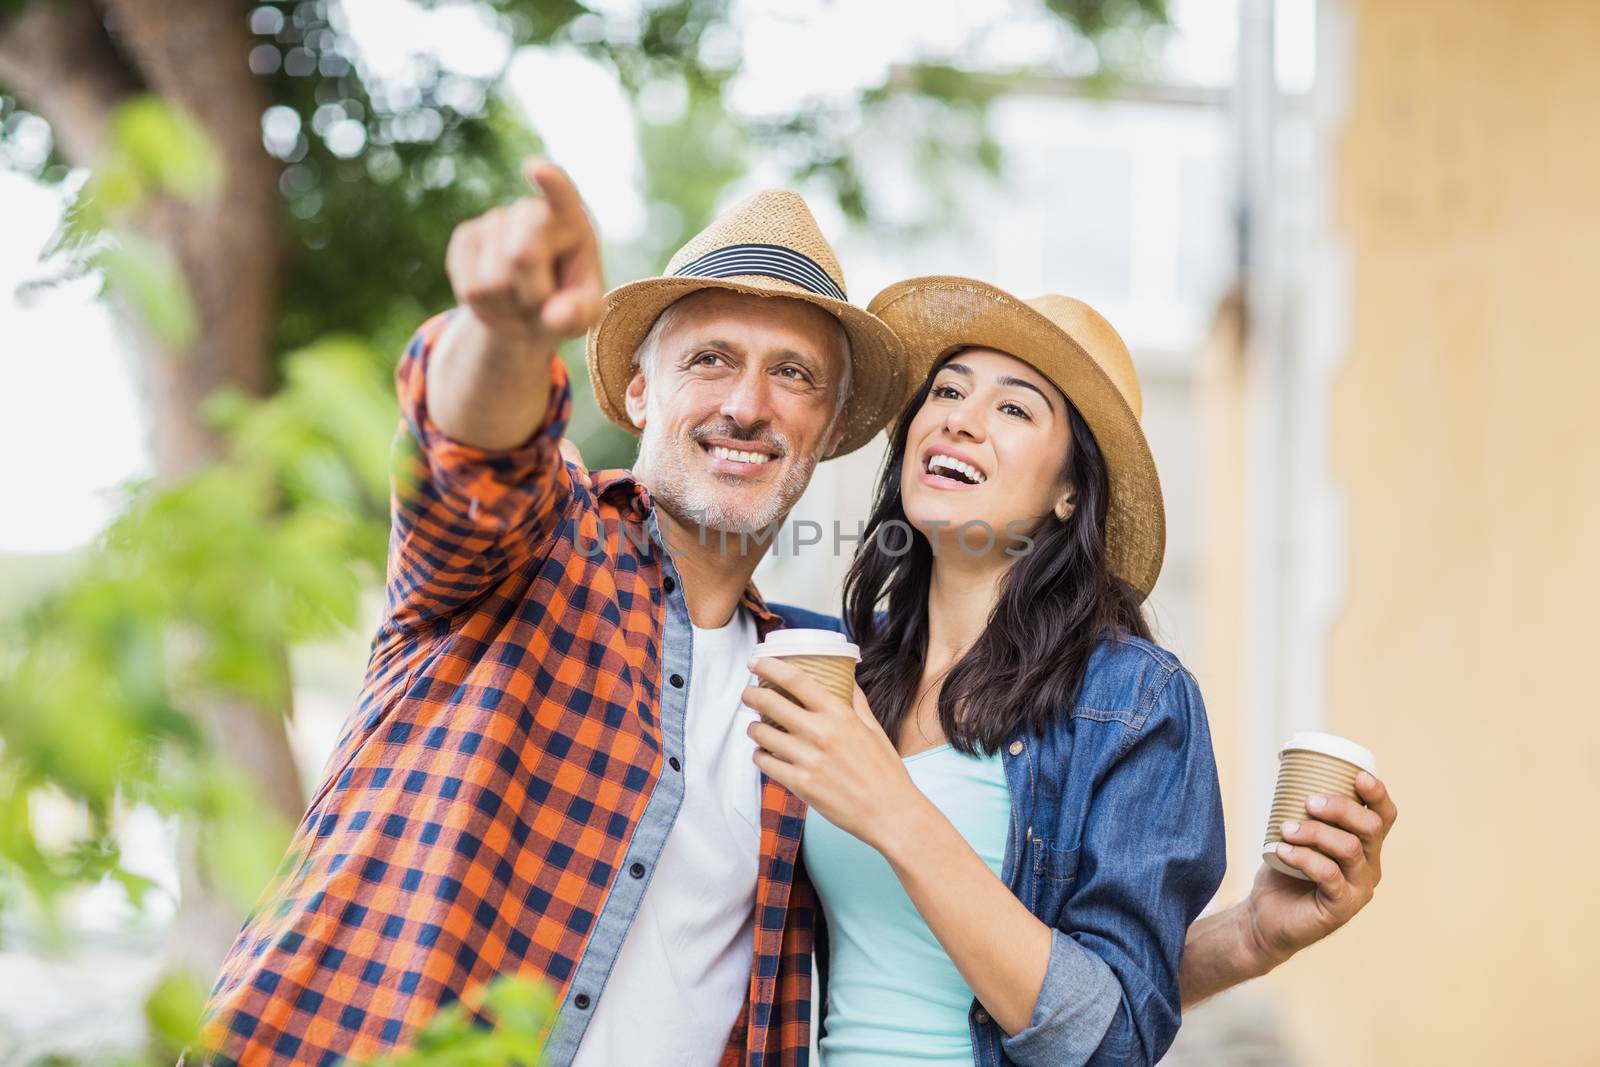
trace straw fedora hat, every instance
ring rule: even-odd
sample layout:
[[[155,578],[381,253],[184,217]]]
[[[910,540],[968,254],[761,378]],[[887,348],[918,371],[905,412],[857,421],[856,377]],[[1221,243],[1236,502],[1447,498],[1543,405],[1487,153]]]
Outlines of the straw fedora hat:
[[[986,283],[961,277],[932,276],[909,279],[888,287],[874,298],[868,308],[894,330],[906,347],[911,395],[933,367],[950,354],[968,347],[991,348],[1027,362],[1051,380],[1082,414],[1106,461],[1111,489],[1106,535],[1110,569],[1147,598],[1161,569],[1165,540],[1164,506],[1156,468],[1140,423],[1143,396],[1128,347],[1110,323],[1087,304],[1065,296],[1047,295],[1024,301]]]
[[[836,258],[802,197],[792,192],[765,189],[727,210],[671,257],[664,276],[626,283],[607,294],[601,317],[587,336],[588,367],[600,408],[614,423],[638,435],[625,409],[625,390],[635,371],[635,353],[662,311],[681,297],[708,287],[765,297],[785,297],[805,301],[832,313],[842,324],[852,347],[851,393],[841,414],[843,434],[830,459],[864,446],[896,414],[905,394],[905,367],[900,341],[879,319],[848,302],[843,275]]]

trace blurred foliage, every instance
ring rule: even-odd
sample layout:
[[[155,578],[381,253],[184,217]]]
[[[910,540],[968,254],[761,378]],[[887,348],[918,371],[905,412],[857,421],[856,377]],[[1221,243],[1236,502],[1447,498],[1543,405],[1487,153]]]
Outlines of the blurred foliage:
[[[152,1057],[163,1066],[174,1063],[191,1042],[198,1031],[208,989],[192,977],[179,975],[163,978],[145,1000],[144,1013],[150,1036]]]
[[[495,979],[438,1011],[419,1033],[411,1050],[366,1061],[362,1067],[536,1067],[541,1060],[546,1036],[557,1015],[554,995],[542,982],[505,976]]]
[[[1108,35],[1131,30],[1135,31],[1167,24],[1169,17],[1166,0],[1044,0],[1047,9],[1066,20],[1087,38],[1102,49]]]
[[[99,271],[107,291],[124,300],[157,339],[180,352],[196,331],[196,317],[178,263],[169,249],[145,235],[138,227],[138,213],[153,200],[164,195],[193,200],[209,197],[220,187],[220,163],[203,131],[184,114],[153,95],[140,95],[121,103],[110,117],[106,157],[93,172],[47,254],[62,253],[65,258],[64,272],[49,284]]]
[[[242,912],[256,898],[284,852],[291,828],[272,819],[248,780],[219,759],[189,710],[198,694],[224,697],[247,715],[283,706],[282,648],[342,631],[358,622],[359,595],[381,575],[387,532],[387,452],[397,419],[392,393],[373,378],[376,355],[354,339],[327,339],[287,357],[283,388],[265,402],[219,396],[209,411],[230,442],[226,459],[178,483],[130,488],[127,507],[68,578],[0,628],[0,878],[42,904],[46,930],[54,928],[54,901],[74,886],[108,877],[121,881],[136,904],[151,885],[120,865],[119,820],[136,805],[197,819],[204,865]],[[173,986],[163,985],[148,1005],[155,1023],[179,1018]]]
[[[207,762],[207,742],[185,709],[195,693],[218,694],[247,707],[283,707],[281,648],[340,631],[358,621],[359,594],[381,575],[387,535],[387,447],[395,429],[395,400],[370,375],[375,356],[357,341],[332,339],[294,353],[286,361],[285,385],[266,402],[219,396],[211,411],[231,443],[227,459],[173,485],[131,487],[127,507],[67,580],[3,623],[0,661],[0,809],[20,812],[35,791],[47,790],[77,803],[94,816],[91,834],[50,847],[39,842],[25,819],[4,823],[0,853],[44,897],[65,885],[86,857],[115,857],[108,833],[115,810],[130,803],[148,803],[167,813],[199,810],[225,821],[217,845],[237,854],[253,807],[239,780]],[[240,878],[241,902],[252,899],[266,879],[255,870]],[[267,869],[282,850],[278,839]]]
[[[129,486],[124,511],[70,573],[0,618],[0,895],[42,903],[48,931],[58,902],[73,887],[114,879],[136,903],[152,888],[121,862],[118,828],[135,807],[198,819],[205,863],[243,908],[268,880],[288,838],[244,778],[222,763],[191,709],[219,698],[248,715],[286,706],[284,649],[355,626],[361,593],[381,578],[387,531],[388,446],[397,421],[388,373],[410,330],[452,299],[441,264],[453,225],[523,192],[516,161],[540,145],[498,90],[504,68],[481,74],[448,69],[422,51],[400,84],[365,72],[335,0],[296,0],[239,7],[255,38],[246,72],[266,89],[263,146],[279,165],[284,262],[276,327],[277,389],[267,400],[215,396],[207,411],[229,443],[222,461],[178,482]],[[630,97],[674,104],[636,108],[648,226],[636,244],[606,249],[613,280],[649,273],[705,221],[758,154],[833,197],[851,217],[876,215],[870,172],[886,150],[924,179],[935,201],[941,178],[974,167],[997,173],[1002,159],[986,124],[996,85],[946,56],[910,65],[904,76],[849,101],[812,104],[781,118],[738,116],[726,103],[740,61],[728,0],[657,0],[629,13],[599,12],[573,0],[484,0],[468,5],[493,23],[508,48],[571,48],[608,66]],[[217,187],[217,160],[192,123],[156,95],[133,96],[112,117],[105,158],[93,169],[59,238],[70,269],[101,271],[109,293],[159,337],[177,343],[194,330],[195,316],[170,251],[139,233],[138,209],[153,197],[204,197]],[[377,1061],[374,1067],[532,1063],[554,1005],[536,983],[503,981],[438,1014],[410,1054]],[[1103,71],[1166,17],[1162,0],[1045,0],[1045,11],[1090,42]],[[205,988],[187,976],[167,977],[145,1002],[157,1061],[190,1040]],[[76,181],[49,144],[37,151],[39,120],[0,91],[0,160],[50,182]],[[569,353],[579,407],[571,433],[597,466],[627,463],[633,441],[600,418],[583,380],[577,345]],[[27,5],[61,0],[0,0],[0,23]]]

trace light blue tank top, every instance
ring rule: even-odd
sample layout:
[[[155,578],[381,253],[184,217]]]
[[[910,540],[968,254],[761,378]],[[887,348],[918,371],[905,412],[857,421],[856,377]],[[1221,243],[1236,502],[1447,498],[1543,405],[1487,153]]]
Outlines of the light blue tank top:
[[[967,1019],[974,995],[912,903],[886,859],[812,810],[808,813],[803,839],[804,860],[821,901],[830,939],[825,1031],[818,1045],[823,1067],[879,1067],[907,1063],[971,1067],[974,1054]],[[1010,818],[1010,796],[1000,755],[972,758],[945,745],[903,760],[913,781],[999,877],[1002,871]]]

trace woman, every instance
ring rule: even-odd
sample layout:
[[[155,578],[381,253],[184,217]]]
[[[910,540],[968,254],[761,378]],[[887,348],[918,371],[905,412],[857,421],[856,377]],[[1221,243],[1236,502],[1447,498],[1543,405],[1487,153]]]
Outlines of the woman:
[[[1138,422],[1140,390],[1125,344],[1089,306],[1060,296],[1024,302],[980,281],[936,276],[903,282],[880,294],[869,308],[894,328],[927,376],[897,423],[869,526],[846,582],[846,620],[863,651],[854,706],[845,706],[781,659],[755,659],[751,671],[780,689],[750,688],[744,698],[767,721],[751,723],[758,765],[810,804],[802,857],[822,904],[817,953],[825,979],[819,1047],[824,1065],[1155,1063],[1168,1048],[1179,1025],[1178,963],[1186,929],[1220,884],[1224,850],[1219,790],[1203,706],[1191,675],[1152,641],[1140,609],[1161,565],[1165,526],[1156,472]]]

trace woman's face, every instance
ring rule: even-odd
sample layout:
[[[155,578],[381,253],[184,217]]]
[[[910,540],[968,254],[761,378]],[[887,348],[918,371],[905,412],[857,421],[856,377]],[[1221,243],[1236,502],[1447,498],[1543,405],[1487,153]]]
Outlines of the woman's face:
[[[943,552],[955,550],[970,556],[993,555],[1018,546],[1017,533],[1030,533],[1049,512],[1070,498],[1071,487],[1061,480],[1070,454],[1071,432],[1064,396],[1046,377],[1019,359],[991,349],[971,348],[952,355],[938,370],[924,404],[913,416],[901,467],[902,505],[909,521]]]

